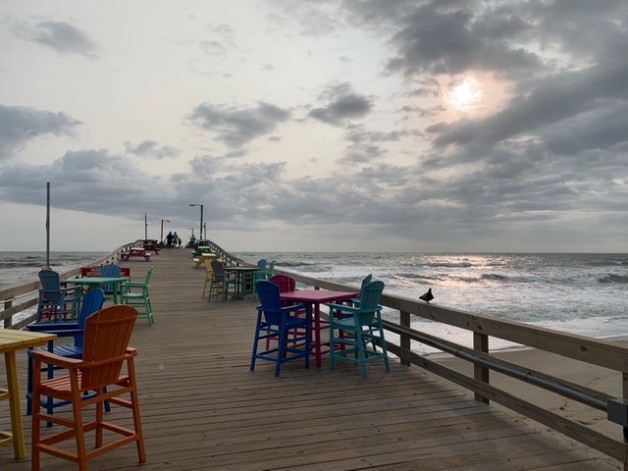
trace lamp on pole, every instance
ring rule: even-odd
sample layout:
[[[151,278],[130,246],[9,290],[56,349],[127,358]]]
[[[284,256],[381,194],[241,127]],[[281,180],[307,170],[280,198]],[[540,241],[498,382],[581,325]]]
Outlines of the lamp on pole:
[[[163,229],[164,221],[167,222],[171,222],[170,220],[164,219],[162,217],[161,222],[161,235],[160,242],[164,243],[163,242]]]
[[[203,204],[189,204],[189,206],[200,206],[200,228],[199,239],[202,239],[203,237]]]

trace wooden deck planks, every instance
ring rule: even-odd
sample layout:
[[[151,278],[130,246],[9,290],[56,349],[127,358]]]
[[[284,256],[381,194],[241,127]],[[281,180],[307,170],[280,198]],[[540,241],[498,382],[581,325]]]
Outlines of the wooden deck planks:
[[[280,378],[273,377],[273,364],[257,361],[255,373],[249,371],[255,312],[254,300],[220,302],[200,299],[206,272],[195,268],[187,249],[170,249],[152,257],[150,262],[130,260],[121,264],[130,267],[133,280],[142,280],[149,266],[156,266],[150,287],[156,325],[149,327],[145,319],[138,320],[131,343],[140,350],[136,362],[148,462],[139,466],[133,446],[122,448],[90,461],[90,470],[313,470],[371,469],[376,470],[567,470],[598,471],[622,469],[620,464],[521,417],[472,401],[473,395],[417,367],[406,368],[393,359],[389,375],[379,363],[369,366],[369,379],[363,379],[358,367],[341,363],[332,374],[324,357],[323,368],[305,370],[301,362],[283,365]],[[23,471],[30,469],[30,460],[14,461],[10,447],[0,448],[0,470]],[[73,470],[75,465],[44,455],[42,469]],[[25,388],[26,355],[20,355],[21,387]],[[30,444],[30,417],[24,416],[25,440]],[[127,421],[126,413],[114,409],[109,416]],[[5,414],[0,404],[0,428]]]

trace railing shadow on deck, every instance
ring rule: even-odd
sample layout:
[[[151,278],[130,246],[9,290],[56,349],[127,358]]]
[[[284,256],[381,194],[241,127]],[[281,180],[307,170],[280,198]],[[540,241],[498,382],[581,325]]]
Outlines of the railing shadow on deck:
[[[386,309],[398,315],[398,322],[385,320],[385,328],[399,339],[397,345],[388,338],[387,347],[390,352],[398,356],[402,364],[418,366],[473,391],[476,400],[486,403],[493,401],[530,418],[617,460],[628,470],[628,365],[628,348],[615,343],[538,327],[434,305],[404,297],[384,294],[380,302]],[[612,370],[620,376],[622,388],[621,397],[611,397],[606,394],[496,357],[489,350],[490,338],[497,338]],[[500,389],[490,383],[490,370],[509,376],[519,381],[547,390],[606,413],[607,419],[623,427],[624,441],[617,440]],[[11,317],[37,304],[36,297],[14,306],[12,300],[38,290],[40,283],[34,282],[0,291],[0,302],[4,304],[4,310],[0,312],[5,328],[19,329],[31,321],[31,317],[12,325]],[[412,317],[426,319],[466,330],[473,340],[471,348],[415,330],[411,326]],[[473,364],[473,376],[465,375],[425,356],[417,354],[412,348],[416,341],[467,361]],[[275,273],[284,273],[294,278],[298,283],[318,289],[345,290],[356,288],[279,269]],[[211,241],[205,242],[230,265],[239,265],[248,263],[230,254]],[[137,242],[119,247],[95,263],[116,262],[123,251]],[[80,268],[62,274],[62,279],[74,276],[81,272]]]

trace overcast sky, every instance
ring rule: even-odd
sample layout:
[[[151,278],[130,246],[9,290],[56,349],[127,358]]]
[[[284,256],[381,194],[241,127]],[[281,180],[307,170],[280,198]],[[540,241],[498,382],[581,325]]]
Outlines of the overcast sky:
[[[1,0],[0,5],[0,207],[2,250],[45,250],[46,181],[51,183],[51,250],[107,250],[144,236],[144,214],[148,221],[148,238],[159,239],[161,229],[177,231],[184,240],[199,232],[201,204],[209,238],[230,251],[526,251],[627,252],[628,223],[628,3],[624,0],[501,1],[309,0],[54,0]]]

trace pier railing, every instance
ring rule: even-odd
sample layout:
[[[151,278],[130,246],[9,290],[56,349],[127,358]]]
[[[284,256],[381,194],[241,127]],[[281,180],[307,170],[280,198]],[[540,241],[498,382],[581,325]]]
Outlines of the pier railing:
[[[491,400],[562,433],[623,463],[624,471],[628,471],[628,448],[626,442],[628,435],[628,348],[615,343],[528,325],[520,323],[429,304],[418,300],[383,294],[380,302],[388,311],[398,315],[398,322],[385,319],[384,324],[386,330],[395,334],[399,339],[397,344],[387,339],[387,350],[399,357],[402,364],[418,366],[473,391],[477,400],[488,404]],[[621,397],[617,397],[497,358],[489,350],[490,338],[506,340],[523,346],[545,351],[616,371],[622,386]],[[489,382],[491,370],[605,412],[607,419],[623,427],[624,440],[615,439],[496,387]],[[415,330],[411,326],[412,317],[425,319],[466,330],[472,338],[473,349],[468,347]],[[412,346],[416,341],[473,363],[473,376],[466,375],[413,351]],[[317,279],[291,272],[283,272],[303,284],[317,288],[337,290],[354,289],[348,286]]]
[[[14,322],[14,316],[23,312],[37,305],[38,299],[38,291],[40,287],[39,281],[33,282],[0,290],[0,302],[3,306],[3,310],[0,313],[0,319],[3,323],[3,328],[21,329],[26,325],[34,320],[34,314],[24,318],[18,322]],[[116,263],[121,259],[120,254],[128,250],[128,248],[141,243],[143,241],[137,241],[119,247],[100,259],[94,260],[93,265],[99,265],[109,263]],[[79,275],[81,271],[81,267],[61,273],[59,278],[66,279]]]
[[[628,435],[628,349],[616,343],[571,334],[425,303],[414,299],[384,294],[381,301],[387,312],[386,329],[393,334],[387,340],[387,350],[399,357],[401,363],[410,366],[415,365],[456,383],[474,392],[476,400],[486,403],[493,401],[560,432],[623,463],[623,471],[628,471],[628,448],[626,442]],[[616,372],[621,389],[618,397],[558,378],[496,357],[489,349],[491,339],[500,339],[559,355],[588,364],[600,366]],[[625,439],[614,438],[541,407],[491,384],[491,371],[506,375],[527,384],[546,390],[603,412],[608,420],[617,424]],[[5,307],[0,316],[5,328],[18,329],[32,321],[32,316],[13,324],[12,317],[36,305],[37,297],[31,297],[39,289],[39,281],[0,291],[0,301]],[[425,319],[466,330],[472,340],[472,349],[412,328],[412,319]],[[463,374],[427,356],[416,353],[417,341],[470,362],[473,366],[473,375]],[[299,283],[310,287],[345,291],[356,288],[278,269],[276,273],[286,273]],[[210,241],[213,251],[230,265],[246,264]],[[121,255],[132,243],[119,247],[95,263],[117,262]],[[72,277],[80,273],[80,268],[62,274],[62,278]],[[17,301],[25,296],[29,299]]]

